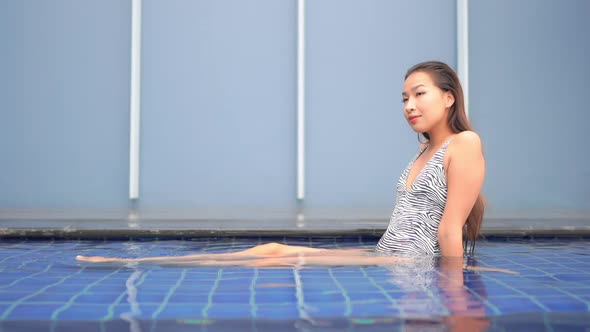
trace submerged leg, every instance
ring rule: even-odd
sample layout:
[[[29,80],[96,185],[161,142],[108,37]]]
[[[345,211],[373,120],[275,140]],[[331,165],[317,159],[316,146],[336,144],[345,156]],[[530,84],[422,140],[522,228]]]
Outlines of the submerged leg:
[[[240,259],[222,259],[216,260],[212,259],[200,260],[176,260],[173,258],[162,263],[163,265],[184,266],[234,266],[257,267],[288,267],[321,266],[329,267],[340,266],[363,266],[386,265],[402,261],[406,261],[409,259],[381,256],[369,256],[363,255],[361,251],[356,251],[355,253],[351,252],[345,255],[313,255],[309,256],[302,254],[294,256],[246,258]]]
[[[275,243],[268,243],[238,252],[227,253],[201,254],[196,254],[181,256],[166,256],[138,258],[125,258],[94,256],[76,256],[76,260],[90,262],[164,262],[172,260],[177,262],[182,261],[204,260],[208,259],[212,260],[219,259],[253,257],[283,257],[296,255],[302,253],[313,254],[317,253],[349,251],[361,251],[358,249],[336,249],[332,250],[299,246],[292,246]]]

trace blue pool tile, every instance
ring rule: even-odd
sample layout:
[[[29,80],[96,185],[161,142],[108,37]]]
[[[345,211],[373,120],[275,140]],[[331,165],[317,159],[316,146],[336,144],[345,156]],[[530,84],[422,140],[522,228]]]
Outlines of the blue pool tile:
[[[167,295],[166,293],[154,293],[142,292],[138,292],[136,296],[136,300],[141,303],[147,302],[150,303],[158,303],[162,302]]]
[[[213,287],[213,283],[209,284],[194,284],[196,285],[188,284],[182,284],[175,290],[179,293],[208,293]],[[171,287],[164,287],[159,289],[155,289],[147,287],[138,287],[138,289],[149,292],[164,291],[170,288]]]
[[[471,287],[469,288],[473,293],[478,294],[487,294],[491,297],[497,297],[518,296],[523,294],[517,289],[502,286],[484,287],[480,286],[478,287]]]
[[[256,287],[266,287],[266,285],[281,284],[294,284],[295,281],[293,277],[263,277],[265,278],[258,277],[256,283]]]
[[[285,302],[289,303],[297,301],[296,290],[292,289],[285,289],[275,290],[269,289],[259,290],[261,289],[255,291],[255,298],[257,303],[270,303]]]
[[[332,302],[344,302],[346,299],[342,293],[330,292],[331,293],[325,292],[323,293],[313,293],[305,294],[305,301],[308,302],[314,303],[321,302],[319,303]]]
[[[308,269],[300,271],[299,270],[299,274],[303,280],[307,280],[311,282],[317,278],[321,278],[330,279],[329,271],[328,271],[324,269]]]
[[[73,294],[59,293],[42,293],[29,298],[28,298],[24,301],[25,303],[44,302],[59,302],[64,303],[68,301],[74,296]]]
[[[590,283],[590,277],[588,274],[574,273],[569,274],[563,273],[562,274],[558,274],[554,275],[554,278],[558,280],[563,281],[581,282]]]
[[[74,294],[82,291],[85,287],[85,285],[79,284],[81,285],[63,283],[58,285],[52,286],[44,290],[44,292],[49,293],[67,293]]]
[[[145,282],[135,288],[148,291],[166,291],[170,289],[172,285],[174,285],[176,281],[172,282],[165,281],[165,280],[161,281],[153,281]],[[112,285],[98,285],[92,288],[101,289],[109,289],[125,287],[125,282],[120,284]]]
[[[587,292],[589,288],[590,283],[586,282],[574,282],[568,281],[570,282],[561,282],[557,284],[551,284],[551,286],[560,288],[561,289],[571,292],[575,290],[576,291]]]
[[[422,299],[404,298],[396,301],[396,307],[404,312],[409,313],[422,313],[435,312],[438,314],[445,313],[446,311],[444,305],[435,299]]]
[[[187,293],[174,293],[172,297],[171,297],[169,301],[175,303],[204,303],[208,302],[208,297],[209,297],[208,293],[197,294]]]
[[[0,315],[2,315],[5,311],[7,309],[13,305],[13,303],[7,302],[4,303],[0,302]]]
[[[313,317],[347,317],[350,315],[349,310],[351,311],[353,307],[349,307],[343,304],[331,303],[313,303],[309,305],[309,309],[307,311],[308,314]]]
[[[31,293],[24,291],[15,292],[11,292],[1,291],[0,294],[0,302],[11,302],[25,297]]]
[[[240,304],[240,305],[235,304],[230,306],[226,306],[221,304],[215,304],[207,310],[207,318],[217,319],[222,318],[229,319],[245,318],[249,317],[252,311],[252,307],[249,305],[244,305]]]
[[[485,311],[488,315],[506,315],[545,311],[553,313],[589,312],[590,294],[590,256],[572,256],[573,250],[553,239],[549,250],[539,246],[529,251],[530,241],[490,243],[479,248],[482,255],[477,258],[480,266],[514,269],[521,275],[514,275],[486,272],[463,272],[465,291],[443,289],[435,273],[431,273],[434,282],[423,289],[407,284],[409,275],[382,267],[309,268],[301,270],[285,269],[219,268],[174,268],[145,265],[139,276],[134,269],[110,266],[76,265],[71,254],[60,260],[58,251],[48,243],[38,242],[31,245],[46,248],[41,251],[27,254],[0,264],[0,307],[5,309],[20,298],[29,297],[15,308],[17,315],[28,305],[52,306],[65,309],[59,313],[59,319],[94,319],[101,314],[116,319],[116,312],[149,319],[155,314],[163,319],[176,319],[180,317],[197,318],[211,315],[220,319],[246,319],[252,315],[272,319],[289,319],[303,314],[318,318],[328,316],[341,317],[345,315],[360,317],[440,314],[450,310],[459,314]],[[198,239],[192,248],[185,242],[175,241],[103,242],[85,242],[84,246],[95,245],[94,252],[106,255],[134,254],[127,249],[134,246],[135,254],[156,255],[181,253],[185,251],[223,251],[227,249],[224,239]],[[590,241],[578,241],[575,250],[581,253],[589,252]],[[307,239],[313,243],[327,247],[333,246],[333,239]],[[30,297],[47,285],[57,282],[63,277],[70,277],[61,284],[46,289],[43,293]],[[137,278],[129,290],[137,296],[129,300],[126,293],[131,276]],[[359,241],[338,241],[338,246],[357,246]],[[134,311],[127,301],[137,301],[141,313]],[[47,267],[50,262],[54,265],[43,275],[34,275]],[[73,248],[68,242],[56,241],[52,244]],[[233,248],[250,246],[235,240]],[[26,241],[19,250],[31,251]],[[101,282],[81,293],[89,283]],[[65,303],[76,295],[76,303]],[[301,287],[296,286],[297,277]]]
[[[102,280],[96,285],[105,286],[113,286],[113,285],[117,286],[121,285],[125,285],[128,279],[128,277],[122,278],[116,278],[110,277],[112,278]],[[89,284],[88,283],[97,281],[99,280],[90,280],[82,283],[87,284]]]
[[[16,320],[47,320],[51,319],[52,315],[54,311],[61,307],[61,304],[20,304],[15,307],[10,313],[7,317],[7,319]]]
[[[160,306],[155,304],[143,304],[131,305],[126,303],[124,304],[120,304],[112,307],[112,318],[121,318],[123,317],[132,318],[151,319],[152,315],[158,310]]]
[[[164,309],[158,313],[156,318],[160,319],[189,318],[199,318],[203,317],[203,310],[208,306],[205,304],[169,304],[164,307]]]
[[[118,283],[116,284],[98,284],[90,287],[88,290],[92,292],[97,294],[104,293],[120,293],[126,290],[126,286],[125,283]],[[83,289],[86,287],[80,287]]]
[[[346,290],[348,292],[352,291],[357,292],[365,292],[369,293],[373,292],[377,292],[381,291],[380,289],[372,284],[368,283],[368,281],[364,280],[365,281],[360,281],[356,283],[351,283],[343,284],[341,283],[342,288]]]
[[[549,297],[537,297],[536,299],[551,311],[556,312],[567,312],[588,311],[590,307],[588,303],[578,299],[570,297],[562,296],[553,296]]]
[[[108,304],[113,303],[116,299],[120,297],[122,292],[117,292],[113,293],[111,292],[107,293],[103,292],[99,293],[95,292],[88,292],[80,295],[75,298],[75,303],[84,304]]]
[[[352,301],[369,301],[367,300],[376,301],[386,301],[389,299],[388,298],[384,293],[380,292],[359,292],[359,291],[355,289],[353,293],[352,291],[347,292],[347,294],[348,298]]]
[[[244,285],[250,285],[250,282],[246,282],[240,285],[237,284],[233,285],[218,285],[216,289],[217,290],[220,292],[226,292],[224,293],[233,292],[239,292],[245,289]]]
[[[401,312],[400,308],[394,307],[391,303],[385,302],[368,304],[358,305],[353,305],[351,316],[356,317],[366,317],[387,316],[391,316],[400,314]]]
[[[43,279],[37,278],[29,278],[25,279],[16,280],[18,281],[14,286],[8,287],[1,287],[0,289],[4,289],[2,290],[18,287],[41,287],[52,284],[60,280],[60,278],[47,278]]]
[[[186,271],[185,280],[192,282],[201,282],[205,280],[214,280],[216,279],[218,274],[218,270],[214,268],[201,268],[197,269],[194,269]]]
[[[213,303],[217,303],[221,304],[225,303],[238,304],[248,304],[250,303],[251,295],[250,293],[235,293],[231,294],[213,294],[212,299]]]
[[[542,282],[550,284],[555,284],[559,282],[560,281],[552,276],[545,275],[547,276],[530,276],[526,277],[528,280]]]
[[[535,312],[544,311],[542,307],[536,302],[533,299],[524,297],[516,298],[518,297],[510,297],[508,298],[497,298],[489,299],[488,301],[501,311],[504,313],[513,312],[511,313],[526,312]]]
[[[101,305],[92,305],[86,304],[82,305],[73,305],[64,310],[59,312],[58,318],[64,320],[99,320],[103,318],[107,313],[107,306]]]
[[[299,318],[300,312],[296,304],[292,304],[282,305],[272,304],[274,305],[257,305],[256,310],[257,318],[266,319],[294,319]]]
[[[301,288],[302,288],[305,293],[332,292],[340,292],[340,289],[337,285],[333,284],[303,284]]]

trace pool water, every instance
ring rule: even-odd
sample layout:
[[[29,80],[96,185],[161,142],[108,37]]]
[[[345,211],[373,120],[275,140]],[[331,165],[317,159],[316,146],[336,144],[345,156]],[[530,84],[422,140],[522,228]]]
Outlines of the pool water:
[[[329,248],[372,248],[378,239],[371,237],[236,238],[198,238],[181,240],[73,241],[1,240],[0,245],[0,331],[70,330],[97,331],[242,331],[360,331],[437,331],[444,330],[477,331],[539,330],[556,331],[590,331],[590,238],[492,238],[478,242],[475,258],[467,260],[468,265],[511,270],[519,274],[473,271],[445,265],[437,260],[422,260],[411,263],[382,266],[311,267],[293,268],[211,267],[176,267],[151,265],[97,264],[76,262],[75,255],[133,257],[176,255],[233,251],[272,241],[287,244]]]

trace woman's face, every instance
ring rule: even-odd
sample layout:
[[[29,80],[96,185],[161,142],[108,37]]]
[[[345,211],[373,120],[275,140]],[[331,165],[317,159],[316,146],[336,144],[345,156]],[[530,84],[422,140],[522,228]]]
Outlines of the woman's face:
[[[430,133],[432,129],[441,126],[448,126],[446,125],[448,111],[454,102],[454,98],[450,92],[446,92],[437,87],[428,73],[418,71],[409,75],[405,82],[402,95],[403,101],[403,112],[404,116],[413,130],[419,133]]]

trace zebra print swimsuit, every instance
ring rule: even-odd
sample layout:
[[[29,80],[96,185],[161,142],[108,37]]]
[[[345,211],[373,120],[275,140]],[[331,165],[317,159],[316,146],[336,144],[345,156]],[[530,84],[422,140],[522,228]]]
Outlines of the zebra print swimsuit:
[[[397,194],[395,207],[388,227],[375,248],[375,253],[396,254],[414,256],[422,256],[427,255],[432,256],[441,254],[438,239],[438,228],[446,205],[447,193],[447,183],[443,163],[444,154],[452,138],[444,143],[425,165],[409,188],[406,188],[407,178],[414,163],[427,148],[422,149],[409,164],[401,175],[397,184]]]

